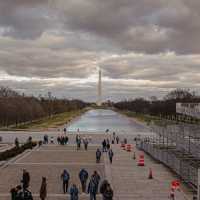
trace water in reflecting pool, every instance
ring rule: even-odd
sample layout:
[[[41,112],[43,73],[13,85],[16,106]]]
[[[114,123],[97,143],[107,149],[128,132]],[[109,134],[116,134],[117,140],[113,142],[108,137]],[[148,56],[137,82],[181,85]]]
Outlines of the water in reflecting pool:
[[[79,119],[75,120],[68,128],[68,131],[77,131],[78,128],[80,131],[93,132],[105,132],[106,129],[109,129],[111,131],[119,132],[124,133],[131,133],[135,134],[145,132],[149,132],[145,127],[134,121],[118,113],[111,110],[97,109],[93,110],[91,110],[82,115]]]

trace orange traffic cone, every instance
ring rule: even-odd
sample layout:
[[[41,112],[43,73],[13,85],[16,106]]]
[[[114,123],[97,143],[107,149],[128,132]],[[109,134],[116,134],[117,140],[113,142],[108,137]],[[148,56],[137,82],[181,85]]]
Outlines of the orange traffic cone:
[[[126,147],[127,152],[131,152],[131,147],[132,149],[131,144],[127,144],[127,149]]]
[[[144,166],[144,155],[140,155],[139,161],[138,162],[138,166]]]
[[[149,174],[148,179],[153,179],[153,175],[151,167],[149,170]]]

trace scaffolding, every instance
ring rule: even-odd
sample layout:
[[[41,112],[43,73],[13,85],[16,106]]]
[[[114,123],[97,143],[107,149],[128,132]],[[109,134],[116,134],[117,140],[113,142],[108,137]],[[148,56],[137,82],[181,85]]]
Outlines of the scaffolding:
[[[148,137],[142,138],[138,144],[138,147],[150,155],[155,159],[168,167],[173,171],[187,184],[196,191],[198,183],[198,170],[200,166],[200,135],[199,133],[200,129],[200,125],[184,124],[169,124],[164,126],[151,125],[151,129],[155,134],[155,136]]]

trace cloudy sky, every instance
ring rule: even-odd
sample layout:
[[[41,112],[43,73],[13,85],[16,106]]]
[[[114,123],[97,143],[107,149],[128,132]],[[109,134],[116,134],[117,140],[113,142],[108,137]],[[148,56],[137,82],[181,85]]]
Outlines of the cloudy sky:
[[[50,91],[57,97],[78,98],[89,101],[95,101],[97,90],[98,69],[102,68],[103,78],[103,91],[104,99],[120,100],[127,98],[156,96],[161,97],[171,90],[177,88],[192,88],[197,91],[200,89],[200,0],[194,0],[79,0],[0,0],[0,85],[7,86],[27,94],[43,95]]]

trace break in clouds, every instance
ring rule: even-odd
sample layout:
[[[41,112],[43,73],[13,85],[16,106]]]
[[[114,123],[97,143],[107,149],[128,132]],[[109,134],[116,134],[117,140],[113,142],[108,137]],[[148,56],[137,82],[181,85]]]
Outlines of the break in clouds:
[[[96,84],[98,67],[102,69],[104,77],[103,91],[105,99],[119,100],[126,98],[133,98],[139,96],[148,97],[154,95],[159,97],[164,95],[170,90],[176,88],[192,88],[199,91],[200,69],[200,0],[194,0],[139,0],[75,0],[2,0],[0,4],[0,84],[8,86],[21,92],[37,95],[46,93],[50,91],[58,97],[79,98],[93,102],[96,98]]]

